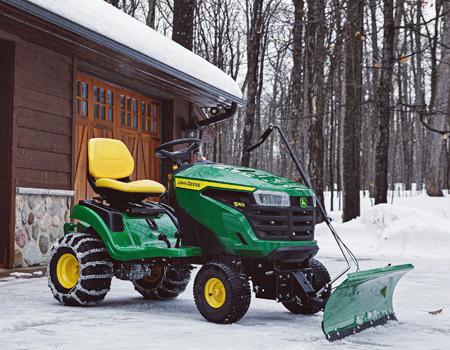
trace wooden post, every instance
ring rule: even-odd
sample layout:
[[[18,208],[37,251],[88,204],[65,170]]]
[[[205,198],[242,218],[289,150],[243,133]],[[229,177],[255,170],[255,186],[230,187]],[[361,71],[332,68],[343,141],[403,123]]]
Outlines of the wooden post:
[[[174,140],[174,124],[175,120],[174,108],[174,104],[173,100],[171,101],[165,101],[162,106],[163,109],[162,114],[161,123],[162,121],[161,132],[161,143],[163,143]],[[160,181],[168,187],[168,176],[172,171],[172,162],[168,159],[162,159],[160,165],[161,163],[160,172]]]
[[[0,167],[1,165],[0,177],[0,267],[6,268],[10,268],[14,266],[14,247],[15,225],[15,183],[13,174],[14,170],[14,159],[13,155],[14,143],[14,83],[15,61],[15,44],[12,42],[0,41],[0,91],[3,91],[0,95]]]

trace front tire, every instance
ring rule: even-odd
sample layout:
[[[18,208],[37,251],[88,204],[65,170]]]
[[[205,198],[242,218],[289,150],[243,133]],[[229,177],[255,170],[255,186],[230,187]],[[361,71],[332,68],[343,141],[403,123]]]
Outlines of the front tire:
[[[312,270],[313,274],[312,281],[312,286],[316,292],[323,288],[327,284],[330,282],[330,277],[328,272],[325,266],[317,260],[311,259],[309,262],[309,266]],[[318,312],[322,309],[321,305],[317,303],[307,302],[303,303],[291,302],[283,302],[283,306],[291,312],[295,314],[314,314]],[[321,296],[324,299],[325,303],[330,294],[330,290],[329,290]]]
[[[101,240],[92,234],[80,233],[69,233],[58,241],[58,243],[54,246],[48,262],[48,285],[55,299],[64,304],[71,306],[83,306],[96,304],[103,300],[110,289],[111,281],[113,274],[113,264]]]
[[[247,276],[239,272],[232,266],[218,262],[212,262],[204,265],[199,271],[195,279],[194,286],[194,299],[198,310],[205,319],[211,322],[222,324],[229,324],[239,321],[246,313],[250,305],[251,297],[251,292],[249,282]]]
[[[135,288],[145,299],[154,300],[167,300],[176,298],[180,294],[184,292],[189,282],[191,273],[190,266],[184,266],[180,267],[153,267],[149,276],[143,279],[132,281]]]

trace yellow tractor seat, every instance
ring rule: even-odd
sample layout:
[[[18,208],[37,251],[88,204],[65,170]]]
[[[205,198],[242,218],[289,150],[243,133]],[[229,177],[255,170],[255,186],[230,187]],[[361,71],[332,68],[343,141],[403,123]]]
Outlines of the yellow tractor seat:
[[[120,140],[104,138],[91,138],[88,143],[88,178],[95,192],[109,198],[114,198],[115,200],[136,201],[142,200],[152,195],[162,195],[165,191],[165,187],[161,184],[152,180],[145,180],[131,181],[129,177],[133,174],[134,168],[134,159],[125,144]]]
[[[151,180],[143,180],[128,182],[124,182],[112,179],[103,178],[96,180],[95,185],[100,188],[106,188],[122,192],[131,193],[146,193],[157,194],[159,195],[165,193],[165,187],[161,184],[155,181]]]

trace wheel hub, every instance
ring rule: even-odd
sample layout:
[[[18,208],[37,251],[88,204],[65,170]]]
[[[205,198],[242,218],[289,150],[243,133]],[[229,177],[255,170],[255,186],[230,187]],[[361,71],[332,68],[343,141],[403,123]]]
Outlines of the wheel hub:
[[[226,296],[226,292],[224,284],[217,278],[210,278],[205,285],[204,292],[205,298],[209,306],[213,308],[220,308],[225,302]]]
[[[163,268],[158,266],[151,269],[151,274],[143,279],[147,283],[152,284],[157,282],[160,278],[163,273]]]
[[[57,278],[62,287],[69,289],[73,288],[78,282],[80,275],[80,271],[79,264],[77,259],[74,255],[69,253],[64,253],[59,259],[57,263],[56,272]]]

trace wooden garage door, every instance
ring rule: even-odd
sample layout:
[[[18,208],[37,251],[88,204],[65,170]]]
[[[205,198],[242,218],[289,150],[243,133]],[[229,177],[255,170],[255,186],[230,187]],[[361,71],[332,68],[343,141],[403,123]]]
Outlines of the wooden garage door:
[[[129,90],[106,83],[80,74],[77,78],[77,86],[76,149],[75,204],[81,199],[91,198],[95,195],[87,182],[87,141],[93,137],[103,137],[120,139],[127,145],[135,160],[135,170],[131,179],[149,179],[160,180],[160,166],[159,159],[154,156],[154,149],[160,144],[161,116],[161,104],[157,101]]]

